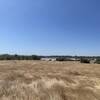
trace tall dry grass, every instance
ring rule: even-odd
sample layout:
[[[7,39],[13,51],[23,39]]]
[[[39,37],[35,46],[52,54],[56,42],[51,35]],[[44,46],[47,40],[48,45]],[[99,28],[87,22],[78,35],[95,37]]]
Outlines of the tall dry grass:
[[[26,84],[24,81],[22,82],[18,80],[13,80],[12,82],[12,75],[10,79],[9,77],[10,80],[5,81],[7,80],[0,81],[0,100],[66,100],[65,92],[64,87],[65,89],[65,84],[61,81],[57,81],[56,79],[50,80],[45,80],[43,79],[35,81],[31,81],[33,82],[29,84]]]
[[[27,61],[20,62],[16,61],[16,63],[10,62],[9,63],[7,67],[7,63],[3,62],[0,66],[0,100],[100,100],[100,80],[98,70],[98,66],[94,68],[94,70],[90,72],[90,70],[91,66],[88,65],[80,66],[80,64],[78,64],[77,65],[71,62],[71,65],[70,63],[66,64],[65,62],[61,63],[57,62],[25,62]],[[73,66],[74,64],[74,68]],[[76,66],[76,70],[75,68]],[[85,66],[85,70],[84,68]]]

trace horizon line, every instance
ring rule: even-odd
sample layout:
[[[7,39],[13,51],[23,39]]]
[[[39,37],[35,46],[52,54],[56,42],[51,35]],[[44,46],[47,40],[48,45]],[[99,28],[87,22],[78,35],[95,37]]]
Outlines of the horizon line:
[[[62,54],[63,55],[57,54],[47,54],[49,55],[45,54],[47,55],[43,54],[24,54],[12,53],[14,54],[10,53],[0,53],[0,57],[2,55],[17,55],[30,56],[34,55],[41,56],[81,56],[94,57],[99,57],[100,55],[96,56],[98,55],[74,55]]]

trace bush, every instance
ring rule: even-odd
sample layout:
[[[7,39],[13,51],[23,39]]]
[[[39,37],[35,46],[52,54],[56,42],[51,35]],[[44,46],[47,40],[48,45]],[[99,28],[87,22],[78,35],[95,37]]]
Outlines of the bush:
[[[85,58],[81,58],[80,61],[82,63],[90,63],[90,60]]]

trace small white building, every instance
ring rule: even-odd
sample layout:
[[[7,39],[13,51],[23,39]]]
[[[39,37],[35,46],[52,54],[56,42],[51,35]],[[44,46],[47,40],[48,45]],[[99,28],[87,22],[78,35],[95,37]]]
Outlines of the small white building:
[[[56,58],[41,58],[42,61],[56,61]]]
[[[93,60],[90,60],[91,65],[92,64],[96,63],[96,59],[91,59]]]

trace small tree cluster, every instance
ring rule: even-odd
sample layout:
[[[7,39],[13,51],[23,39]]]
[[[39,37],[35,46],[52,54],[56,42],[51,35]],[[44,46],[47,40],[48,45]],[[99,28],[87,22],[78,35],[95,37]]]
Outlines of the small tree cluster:
[[[90,63],[90,60],[86,58],[81,58],[80,61],[82,63]]]
[[[58,61],[66,61],[65,57],[59,57],[55,60]]]
[[[57,57],[57,59],[55,60],[60,61],[74,61],[70,58],[64,57]]]
[[[100,64],[100,58],[97,58],[95,63]]]

